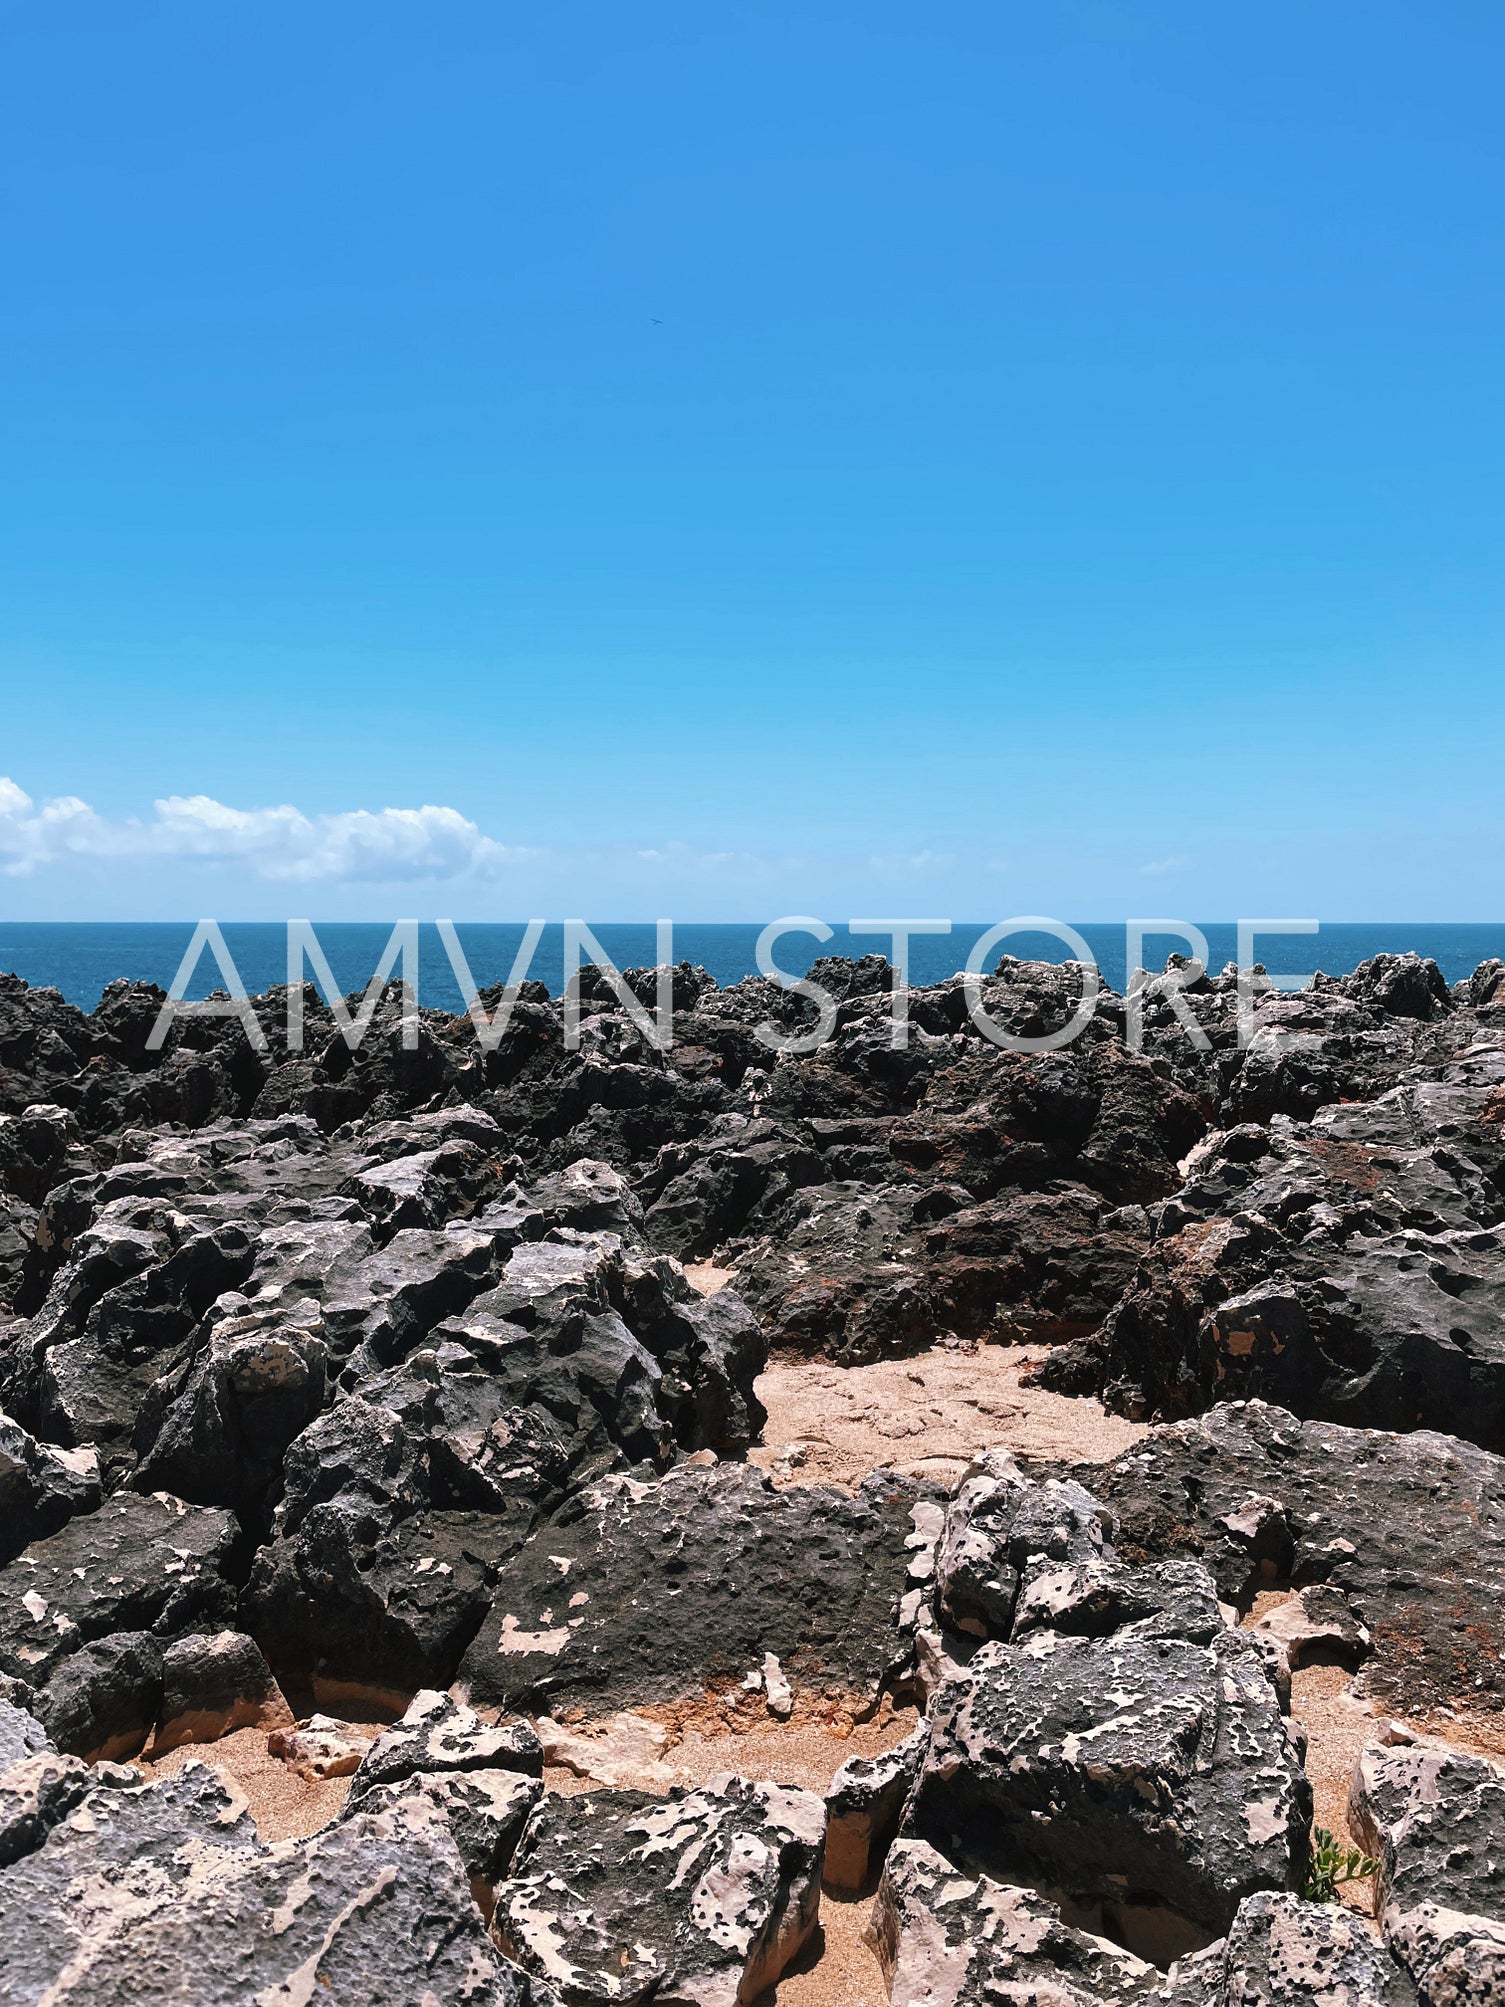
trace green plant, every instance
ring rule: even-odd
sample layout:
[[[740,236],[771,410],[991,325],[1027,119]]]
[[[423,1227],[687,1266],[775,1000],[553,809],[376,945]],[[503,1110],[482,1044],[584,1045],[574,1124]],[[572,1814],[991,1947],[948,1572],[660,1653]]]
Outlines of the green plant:
[[[1356,1848],[1343,1848],[1328,1829],[1317,1827],[1312,1832],[1306,1879],[1303,1894],[1308,1901],[1331,1903],[1339,1900],[1337,1890],[1342,1884],[1370,1879],[1378,1873],[1380,1863]]]

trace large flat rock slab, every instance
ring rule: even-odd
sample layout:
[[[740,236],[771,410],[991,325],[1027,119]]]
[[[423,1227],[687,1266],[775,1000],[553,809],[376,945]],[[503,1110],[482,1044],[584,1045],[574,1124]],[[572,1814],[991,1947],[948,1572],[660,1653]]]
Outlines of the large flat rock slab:
[[[734,1685],[773,1653],[791,1680],[821,1691],[874,1693],[903,1650],[898,1623],[913,1505],[923,1490],[913,1482],[880,1472],[854,1497],[826,1487],[777,1490],[764,1475],[741,1466],[687,1466],[654,1481],[623,1474],[587,1488],[507,1564],[495,1602],[461,1665],[460,1680],[475,1702],[534,1712],[578,1705],[602,1714],[635,1704],[672,1702],[721,1681]]]

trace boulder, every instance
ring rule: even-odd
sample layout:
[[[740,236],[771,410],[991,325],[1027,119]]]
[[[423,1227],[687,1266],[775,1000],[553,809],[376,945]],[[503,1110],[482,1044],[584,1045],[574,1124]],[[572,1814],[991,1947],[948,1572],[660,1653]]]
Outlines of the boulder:
[[[351,1788],[349,1804],[356,1807],[367,1792],[400,1782],[420,1772],[431,1775],[501,1770],[533,1778],[541,1777],[544,1757],[538,1734],[526,1720],[487,1721],[448,1694],[428,1689],[419,1693],[399,1721],[384,1731],[366,1750]]]
[[[1103,1907],[1121,1941],[1189,1949],[1226,1931],[1242,1898],[1260,1889],[1293,1890],[1303,1881],[1311,1813],[1311,1789],[1259,1657],[1230,1633],[1223,1650],[1166,1637],[1089,1639],[1044,1633],[1023,1646],[988,1644],[935,1696],[930,1743],[905,1826],[967,1867],[1004,1879],[1036,1881]]]
[[[118,1494],[92,1513],[71,1520],[59,1532],[32,1544],[0,1574],[0,1671],[39,1685],[79,1646],[118,1632],[146,1630],[161,1640],[202,1628],[205,1620],[222,1623],[232,1615],[236,1595],[228,1577],[238,1533],[231,1515],[219,1509],[192,1507],[170,1497]]]
[[[95,1761],[134,1756],[143,1748],[158,1718],[163,1694],[163,1654],[159,1642],[147,1633],[125,1631],[87,1643],[60,1664],[37,1694],[35,1708],[56,1747],[61,1751]]]
[[[504,1948],[524,1969],[549,1981],[567,2007],[595,2007],[595,2003],[683,2003],[683,2007],[744,2007],[776,1981],[816,1926],[824,1835],[824,1806],[809,1792],[727,1775],[695,1791],[674,1790],[664,1799],[625,1789],[544,1800],[528,1823],[510,1879],[498,1887],[495,1925]]]
[[[284,1728],[293,1722],[290,1708],[255,1641],[242,1632],[226,1631],[213,1634],[197,1634],[168,1643],[162,1654],[162,1696],[159,1721],[152,1743],[153,1759],[184,1743],[209,1743],[243,1727]]]
[[[132,1999],[210,2003],[328,2000],[332,2007],[404,2007],[422,2001],[441,2007],[544,2007],[548,2000],[503,1963],[489,1943],[448,1825],[421,1795],[333,1823],[308,1839],[261,1847],[245,1814],[203,1766],[191,1766],[157,1786],[93,1791],[38,1849],[0,1875],[0,1978],[7,2000],[28,2007],[65,1995],[85,2007]]]
[[[1224,1404],[1193,1420],[1158,1428],[1113,1461],[1076,1471],[1117,1519],[1117,1552],[1133,1562],[1190,1556],[1209,1568],[1224,1601],[1247,1608],[1257,1590],[1277,1583],[1324,1584],[1342,1592],[1354,1625],[1369,1633],[1371,1652],[1364,1671],[1372,1693],[1400,1711],[1417,1715],[1468,1694],[1472,1704],[1493,1709],[1505,1701],[1505,1461],[1468,1443],[1422,1431],[1398,1435],[1307,1421],[1259,1402]]]
[[[685,1465],[656,1480],[612,1476],[578,1494],[508,1563],[498,1595],[461,1665],[460,1678],[473,1702],[536,1712],[577,1704],[592,1713],[698,1695],[718,1681],[734,1686],[773,1652],[794,1686],[875,1697],[885,1676],[909,1649],[897,1625],[912,1507],[921,1486],[878,1472],[855,1497],[824,1487],[776,1489],[765,1475],[741,1465]]]
[[[1064,1923],[1056,1905],[1034,1891],[961,1871],[936,1849],[917,1839],[901,1839],[889,1851],[868,1935],[885,1977],[891,2007],[930,2007],[943,2000],[951,2007],[990,2007],[999,2000],[1050,2003],[1050,2007],[1096,2007],[1096,2003],[1155,2000],[1160,1973],[1115,1944]]]
[[[9,1416],[0,1412],[0,1567],[9,1562],[25,1548],[57,1531],[72,1518],[96,1510],[101,1500],[97,1455],[92,1448],[68,1450],[37,1440]]]

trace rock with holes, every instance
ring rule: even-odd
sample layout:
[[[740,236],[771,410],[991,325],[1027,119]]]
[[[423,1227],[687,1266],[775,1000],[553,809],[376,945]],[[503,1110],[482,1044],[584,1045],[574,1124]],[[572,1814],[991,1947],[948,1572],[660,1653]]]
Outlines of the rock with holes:
[[[657,2007],[743,2007],[777,1979],[816,1927],[824,1835],[824,1805],[807,1791],[727,1775],[695,1791],[674,1790],[665,1799],[625,1790],[546,1799],[529,1822],[510,1879],[497,1889],[496,1929],[509,1956],[553,1986],[567,2007],[653,2002]]]
[[[1505,1204],[1501,1193],[1498,1091],[1505,1082],[1505,1049],[1492,1044],[1415,1075],[1373,1100],[1324,1108],[1307,1124],[1277,1113],[1266,1128],[1244,1123],[1209,1139],[1184,1188],[1162,1208],[1157,1241],[1090,1346],[1109,1402],[1128,1412],[1178,1415],[1228,1396],[1259,1396],[1347,1426],[1444,1429],[1495,1450],[1505,1448]],[[1052,1361],[1044,1377],[1063,1386],[1066,1363]]]
[[[12,1703],[0,1700],[0,1869],[36,1849],[50,1831],[97,1782],[96,1774],[75,1756],[58,1754],[41,1721]]]
[[[576,1703],[600,1713],[702,1693],[708,1684],[737,1684],[772,1652],[795,1689],[871,1694],[909,1645],[898,1629],[898,1607],[905,1583],[911,1508],[924,1487],[885,1472],[873,1475],[855,1497],[824,1487],[776,1489],[764,1474],[740,1465],[684,1465],[653,1482],[625,1474],[588,1487],[539,1530],[508,1565],[492,1608],[462,1663],[460,1677],[474,1702],[538,1712]]]
[[[535,1778],[542,1775],[544,1752],[538,1735],[527,1720],[484,1721],[474,1710],[445,1693],[427,1689],[417,1694],[400,1721],[387,1728],[367,1749],[351,1786],[350,1805],[357,1805],[368,1791],[397,1783],[418,1772],[442,1774],[499,1769]]]
[[[371,1788],[348,1812],[379,1814],[411,1799],[423,1799],[447,1824],[478,1901],[487,1915],[492,1912],[494,1884],[507,1873],[528,1818],[544,1794],[541,1780],[502,1769],[411,1773],[397,1782]]]
[[[1330,1585],[1343,1592],[1355,1623],[1370,1635],[1366,1679],[1375,1695],[1406,1714],[1454,1703],[1462,1693],[1486,1708],[1505,1706],[1505,1460],[1460,1440],[1423,1431],[1401,1436],[1300,1419],[1283,1410],[1251,1400],[1221,1405],[1192,1420],[1158,1428],[1114,1460],[1075,1472],[1114,1513],[1119,1556],[1136,1563],[1175,1557],[1195,1558],[1209,1568],[1225,1602],[1246,1602],[1272,1581]]]
[[[1311,1812],[1311,1789],[1259,1656],[1230,1633],[1213,1649],[1175,1638],[1089,1639],[1046,1633],[1021,1646],[987,1644],[931,1704],[932,1737],[905,1829],[996,1878],[1039,1881],[1083,1901],[1101,1903],[1126,1942],[1187,1947],[1227,1930],[1241,1899],[1261,1889],[1290,1890],[1301,1884]]]
[[[1243,1901],[1225,1942],[1178,1967],[1166,2007],[1205,2001],[1208,2007],[1308,2007],[1316,2001],[1334,2007],[1416,2007],[1417,1996],[1408,1974],[1360,1916],[1336,1904],[1316,1904],[1289,1893],[1260,1893]]]
[[[1505,1777],[1489,1763],[1437,1743],[1366,1747],[1356,1768],[1350,1793],[1349,1824],[1381,1862],[1374,1896],[1387,1944],[1410,1974],[1428,2007],[1451,2007],[1505,2001]]]
[[[326,2001],[333,2007],[522,2007],[546,2002],[500,1959],[487,1937],[446,1820],[421,1794],[335,1823],[309,1838],[261,1847],[248,1817],[206,1768],[194,1763],[164,1784],[92,1792],[39,1848],[0,1875],[0,1991],[17,2007],[64,1999],[81,2007],[112,2007],[121,2000],[231,2007]]]
[[[32,1545],[0,1573],[0,1671],[41,1686],[60,1663],[85,1643],[122,1631],[146,1630],[163,1639],[202,1628],[206,1619],[222,1623],[234,1613],[235,1593],[229,1576],[238,1530],[230,1513],[218,1509],[192,1507],[164,1495],[145,1497],[123,1492],[106,1501],[96,1512],[73,1519],[58,1532]]]
[[[885,1866],[868,1935],[887,1982],[890,2007],[990,2007],[1001,2001],[1049,2003],[1049,2007],[1093,2007],[1102,2002],[1144,2002],[1157,1998],[1158,1971],[1120,1947],[1063,1922],[1057,1906],[1031,1889],[998,1883],[986,1876],[962,1872],[931,1846],[913,1839],[896,1842]]]
[[[1131,1638],[1176,1637],[1201,1645],[1211,1644],[1226,1627],[1215,1583],[1207,1569],[1192,1561],[1176,1560],[1135,1568],[1124,1565],[1115,1554],[1106,1553],[1060,1566],[1036,1562],[1026,1573],[1015,1612],[1012,1636],[1017,1642],[1038,1631],[1049,1630],[1078,1636]]]
[[[905,1804],[914,1785],[929,1742],[929,1724],[927,1720],[901,1742],[876,1757],[852,1757],[837,1770],[826,1793],[827,1831],[823,1886],[835,1892],[856,1893],[865,1887],[873,1870],[896,1833]]]

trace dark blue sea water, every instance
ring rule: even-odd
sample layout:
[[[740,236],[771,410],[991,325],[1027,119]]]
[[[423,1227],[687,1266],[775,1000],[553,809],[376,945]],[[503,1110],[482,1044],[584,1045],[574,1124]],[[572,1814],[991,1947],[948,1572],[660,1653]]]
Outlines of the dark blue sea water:
[[[84,1009],[92,1009],[106,983],[120,976],[170,985],[193,932],[193,922],[179,924],[0,922],[0,970],[14,971],[34,986],[51,985]],[[1483,960],[1505,955],[1505,923],[1466,925],[1389,923],[1323,925],[1316,937],[1260,938],[1254,956],[1277,974],[1345,973],[1376,952],[1413,950],[1436,959],[1449,983],[1469,973]],[[686,925],[674,931],[674,958],[703,965],[723,987],[757,971],[753,951],[761,928],[752,924]],[[254,994],[287,980],[286,929],[274,923],[225,923],[223,933],[247,989]],[[315,924],[336,981],[346,993],[365,988],[389,936],[387,926],[360,923]],[[478,987],[506,980],[525,929],[519,924],[460,925],[458,934]],[[984,926],[958,923],[949,937],[915,937],[911,944],[911,981],[935,982],[959,970]],[[424,1005],[459,1010],[459,990],[437,931],[426,925],[420,935],[420,992]],[[884,951],[884,938],[852,937],[839,926],[828,944],[793,933],[774,950],[779,967],[801,974],[819,954]],[[592,931],[618,968],[650,965],[657,957],[653,925],[602,924]],[[1079,925],[1107,982],[1121,991],[1125,978],[1126,936],[1122,925]],[[563,931],[557,924],[546,929],[529,973],[557,995],[562,987]],[[1059,961],[1071,951],[1048,935],[1019,935],[988,956],[990,967],[998,952]],[[1214,970],[1236,957],[1236,930],[1232,923],[1203,923]],[[206,952],[189,995],[198,999],[221,985],[213,959]],[[1146,942],[1145,962],[1157,966],[1183,943],[1152,937]]]

